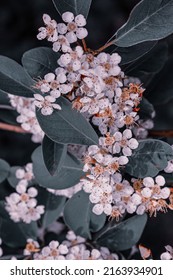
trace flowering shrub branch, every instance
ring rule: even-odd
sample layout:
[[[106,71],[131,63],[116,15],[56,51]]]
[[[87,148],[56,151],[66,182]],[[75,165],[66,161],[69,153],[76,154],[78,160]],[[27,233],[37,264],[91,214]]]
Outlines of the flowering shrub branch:
[[[173,189],[166,183],[165,176],[173,172],[173,148],[165,141],[147,138],[150,136],[171,136],[172,132],[152,130],[154,125],[155,109],[146,97],[147,85],[144,75],[150,59],[161,53],[166,59],[166,45],[147,42],[165,38],[171,33],[170,29],[163,28],[165,21],[165,8],[167,12],[167,19],[172,27],[172,18],[169,13],[172,8],[168,0],[155,5],[155,11],[150,15],[148,8],[148,0],[143,0],[134,8],[127,23],[104,45],[97,50],[91,50],[87,45],[85,39],[88,35],[86,18],[91,2],[82,0],[81,12],[77,13],[79,1],[71,1],[70,11],[65,0],[53,1],[62,18],[62,22],[58,23],[47,14],[42,15],[44,26],[39,28],[37,38],[41,40],[45,39],[50,43],[52,48],[38,48],[26,52],[22,59],[23,66],[5,57],[0,57],[0,89],[2,93],[3,103],[0,109],[16,112],[15,119],[20,126],[0,122],[0,129],[22,133],[30,133],[32,141],[41,145],[32,153],[31,162],[22,167],[10,167],[4,160],[0,160],[0,168],[3,172],[0,176],[1,183],[6,183],[13,188],[0,202],[0,217],[1,221],[0,234],[8,252],[8,247],[16,248],[17,253],[28,259],[119,259],[122,251],[133,248],[138,243],[147,221],[147,215],[156,217],[158,212],[165,213],[169,210],[173,210]],[[46,234],[53,231],[56,236],[55,240],[51,240],[45,247],[39,245],[45,238]],[[154,77],[164,68],[165,59],[151,70]],[[138,253],[144,259],[151,255],[147,248],[139,246]],[[161,255],[161,259],[172,259],[172,248],[167,246],[167,252]],[[16,234],[13,241],[6,234],[6,229],[13,229]],[[104,52],[113,45],[117,45],[117,52]],[[158,13],[163,22],[156,32]],[[141,32],[143,27],[150,28],[148,32]],[[62,242],[56,240],[62,240],[65,231],[67,235]],[[123,64],[127,72],[123,72]],[[4,250],[0,250],[1,256]]]

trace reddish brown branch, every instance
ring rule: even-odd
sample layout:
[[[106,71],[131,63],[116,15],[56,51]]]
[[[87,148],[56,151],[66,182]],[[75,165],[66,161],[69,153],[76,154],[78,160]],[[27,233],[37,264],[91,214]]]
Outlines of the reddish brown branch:
[[[87,47],[85,39],[82,39],[83,48],[86,53],[87,51]]]
[[[101,47],[97,50],[96,49],[96,53],[102,52],[104,50],[110,46],[113,45],[113,41],[110,42]]]
[[[0,123],[0,129],[8,131],[10,131],[18,133],[30,133],[26,131],[25,130],[18,126],[10,125],[11,124]]]
[[[173,137],[173,130],[150,130],[149,133],[150,137],[151,136],[166,137],[171,138]]]

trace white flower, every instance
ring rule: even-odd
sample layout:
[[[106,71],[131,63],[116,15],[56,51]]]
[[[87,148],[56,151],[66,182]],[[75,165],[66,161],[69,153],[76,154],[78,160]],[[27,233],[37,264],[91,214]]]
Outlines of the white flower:
[[[143,179],[143,182],[144,186],[150,188],[154,186],[154,182],[153,178],[149,177],[147,177]]]
[[[141,192],[142,196],[146,198],[150,198],[152,194],[152,190],[148,187],[144,187],[146,188],[143,188]]]
[[[27,243],[25,248],[23,252],[24,257],[25,256],[28,256],[35,252],[39,251],[39,249],[40,247],[38,242],[30,238],[28,240],[27,238]]]
[[[46,26],[47,27],[43,27],[39,28],[39,35],[38,33],[37,37],[39,40],[43,40],[43,39],[47,38],[48,41],[54,42],[58,39],[57,24],[55,20],[51,20],[50,16],[46,14],[43,15],[43,20]]]
[[[61,50],[63,50],[61,51],[65,53],[69,51],[70,51],[71,47],[70,49],[70,44],[66,37],[63,35],[59,35],[56,41],[56,42],[53,43],[53,51],[57,52]]]
[[[32,164],[28,163],[25,167],[26,172],[22,172],[21,173],[22,169],[18,169],[15,174],[20,177],[21,179],[17,185],[16,187],[16,191],[5,198],[6,202],[5,204],[5,208],[9,214],[11,219],[15,222],[23,221],[23,222],[27,223],[31,223],[31,221],[35,221],[39,219],[44,212],[44,206],[42,205],[37,206],[37,201],[35,197],[37,196],[38,192],[36,188],[32,187],[31,186],[28,190],[27,187],[28,186],[30,179],[31,181],[33,177],[32,168]]]
[[[84,39],[88,34],[87,29],[83,27],[86,25],[86,21],[83,15],[79,15],[75,17],[74,17],[73,13],[69,12],[66,12],[62,14],[62,17],[63,21],[67,23],[67,31],[66,35],[65,35],[69,43],[73,43],[77,41],[77,39]],[[65,31],[65,27],[63,27],[63,32]]]
[[[168,161],[168,164],[167,167],[163,170],[167,173],[173,173],[173,162],[172,161]]]
[[[41,252],[37,253],[34,254],[34,259],[38,259],[55,260],[61,260],[65,259],[65,256],[68,252],[69,251],[66,245],[61,244],[57,241],[52,240],[49,244],[49,245],[42,248]]]
[[[163,253],[162,253],[160,257],[162,261],[163,260],[171,260],[172,258],[171,254],[169,252],[165,252]]]
[[[55,100],[57,99],[51,96],[49,96],[43,97],[42,95],[38,94],[34,94],[35,100],[34,102],[35,106],[41,109],[41,113],[46,116],[49,115],[51,115],[53,113],[54,109],[61,110],[61,109],[60,105],[59,105],[53,102],[57,101]]]
[[[166,182],[165,181],[164,177],[160,175],[155,178],[155,182],[160,186],[164,186]]]

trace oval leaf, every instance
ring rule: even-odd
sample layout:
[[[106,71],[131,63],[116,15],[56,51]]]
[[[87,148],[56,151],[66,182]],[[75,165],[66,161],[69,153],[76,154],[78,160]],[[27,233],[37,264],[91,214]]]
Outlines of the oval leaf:
[[[64,207],[65,201],[66,201],[66,197],[62,196],[58,196],[51,193],[44,189],[40,188],[39,189],[39,193],[37,197],[38,203],[38,205],[44,205],[45,207],[45,212],[42,216],[41,219],[41,223],[44,228],[46,227],[58,219]]]
[[[69,199],[65,206],[64,211],[64,218],[66,225],[78,235],[82,236],[82,237],[91,239],[91,231],[95,232],[103,227],[105,222],[106,217],[104,214],[99,216],[95,215],[92,211],[92,207],[93,207],[90,201],[89,200],[89,195],[82,190],[78,192],[70,199]]]
[[[38,121],[42,129],[49,138],[58,143],[69,144],[76,144],[87,145],[98,144],[98,137],[96,133],[92,127],[87,120],[83,117],[81,113],[77,112],[74,108],[73,110],[69,101],[62,97],[57,99],[57,103],[61,106],[62,110],[55,110],[51,115],[47,116],[42,115],[41,111],[38,109],[36,113]]]
[[[22,63],[24,67],[29,74],[30,76],[34,78],[39,77],[43,78],[47,73],[52,72],[57,68],[57,61],[60,55],[58,54],[60,53],[55,53],[51,48],[45,47],[38,47],[25,52],[22,58]]]
[[[143,216],[137,215],[132,217],[107,230],[97,239],[97,243],[101,246],[104,246],[111,250],[112,252],[126,250],[132,248],[139,240],[146,224],[147,220],[147,216],[146,214],[142,215]]]
[[[22,66],[13,60],[9,58],[2,56],[0,56],[0,89],[4,91],[5,93],[9,93],[14,95],[28,97],[33,97],[33,94],[37,91],[33,89],[34,83],[35,83],[23,68]]]
[[[120,64],[121,66],[132,62],[137,60],[138,59],[142,57],[153,49],[153,47],[158,43],[154,41],[155,42],[145,42],[129,47],[123,48],[125,47],[117,47],[110,53],[116,52],[121,56],[121,60]]]
[[[67,149],[67,145],[65,145],[58,143],[54,142],[51,140],[46,136],[45,136],[42,143],[42,147],[44,162],[47,168],[47,169],[52,176],[61,169],[64,163],[65,157],[66,159]]]
[[[72,12],[74,15],[78,15],[81,14],[85,16],[85,18],[87,18],[91,4],[92,0],[67,0],[69,1],[63,0],[52,0],[54,4],[55,7],[60,14],[61,15],[65,12],[70,11],[68,12]]]
[[[139,147],[135,150],[134,151],[132,155],[129,159],[129,163],[126,166],[126,172],[132,176],[139,178],[142,178],[150,176],[153,177],[157,175],[160,171],[164,169],[167,165],[168,160],[169,160],[173,159],[173,153],[172,149],[170,145],[160,140],[149,139],[147,140],[141,140],[139,144]]]
[[[33,222],[29,224],[21,223],[14,223],[9,217],[9,220],[1,218],[0,219],[0,231],[1,237],[4,243],[10,247],[14,247],[12,248],[18,247],[25,246],[28,238],[36,239],[37,235],[38,228],[36,222]]]
[[[46,167],[44,163],[41,146],[36,149],[32,155],[33,166],[33,170],[35,177],[36,182],[41,186],[46,188],[59,189],[64,189],[69,188],[73,186],[78,183],[81,177],[85,174],[82,169],[83,169],[83,164],[72,155],[68,152],[64,162],[64,163],[60,171],[53,176],[51,176]]]
[[[142,42],[149,41],[159,40],[168,36],[173,33],[173,16],[172,18],[173,10],[173,0],[144,0],[137,4],[133,9],[127,22],[118,30],[116,34],[116,38],[114,42],[117,46],[124,47],[128,47]]]
[[[8,176],[10,171],[10,167],[8,163],[5,161],[1,159],[0,160],[0,183],[2,183]]]
[[[167,60],[168,56],[168,47],[166,43],[165,42],[161,42],[155,46],[150,52],[139,59],[134,63],[128,67],[126,69],[126,74],[133,77],[137,77],[142,80],[142,78],[149,74],[155,73],[155,74],[159,72],[164,66]],[[159,60],[158,58],[159,56]]]

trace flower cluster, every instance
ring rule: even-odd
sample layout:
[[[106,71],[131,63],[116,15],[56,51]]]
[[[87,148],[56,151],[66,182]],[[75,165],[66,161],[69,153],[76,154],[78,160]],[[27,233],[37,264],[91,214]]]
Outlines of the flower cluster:
[[[147,177],[142,180],[132,179],[131,183],[123,178],[121,174],[118,172],[122,158],[124,165],[127,157],[123,156],[118,159],[106,155],[106,161],[108,158],[108,164],[106,163],[104,154],[99,153],[95,153],[92,158],[90,154],[87,158],[87,162],[84,167],[87,172],[90,167],[90,174],[85,176],[87,177],[81,180],[84,190],[90,194],[89,198],[92,203],[95,204],[93,208],[93,212],[98,215],[102,214],[103,212],[107,215],[109,215],[118,220],[126,211],[131,214],[136,213],[141,216],[145,212],[149,212],[150,215],[156,215],[157,211],[165,212],[168,208],[172,209],[172,202],[170,192],[171,194],[170,188],[166,187],[162,187],[165,185],[165,180],[163,176],[158,176],[154,179],[150,177]],[[170,197],[170,202],[169,204],[165,201]],[[89,149],[90,152],[92,146]]]
[[[30,163],[26,165],[24,169],[17,169],[16,172],[16,177],[19,181],[16,187],[16,192],[11,193],[6,199],[5,207],[9,214],[11,219],[15,222],[19,222],[22,221],[29,224],[30,223],[39,219],[44,212],[44,206],[42,205],[37,206],[37,202],[36,197],[38,194],[37,188],[33,187],[28,187],[30,183],[31,183],[33,179],[32,164]]]
[[[20,123],[22,128],[26,131],[31,133],[32,135],[32,140],[37,143],[42,141],[44,134],[38,122],[36,117],[35,110],[34,99],[32,98],[27,98],[16,96],[9,94],[8,95],[11,105],[19,114],[16,119],[18,123]]]
[[[40,247],[38,242],[28,238],[26,246],[23,253],[26,256],[32,256],[34,260],[69,260],[99,260],[97,259],[111,260],[118,259],[118,255],[110,252],[108,248],[102,247],[98,250],[99,249],[93,249],[87,248],[86,243],[86,239],[83,238],[74,234],[74,232],[70,231],[69,231],[66,236],[66,240],[64,240],[61,244],[57,241],[51,241],[48,246],[41,248]]]
[[[99,133],[99,145],[90,146],[84,155],[83,160],[85,164],[83,169],[86,174],[86,178],[82,179],[78,186],[90,194],[89,199],[94,204],[93,212],[98,215],[104,213],[118,219],[121,216],[126,212],[131,213],[135,212],[140,215],[146,211],[155,215],[157,211],[165,211],[168,207],[172,209],[172,200],[169,205],[166,201],[170,195],[170,189],[166,187],[162,188],[165,184],[165,179],[161,176],[157,176],[155,181],[151,178],[145,178],[141,180],[134,179],[130,182],[123,178],[123,170],[133,152],[138,146],[138,139],[147,137],[148,129],[151,129],[153,125],[152,119],[155,115],[154,110],[151,115],[151,119],[140,120],[138,113],[144,90],[141,85],[139,80],[132,79],[125,76],[120,67],[121,57],[116,53],[110,54],[100,51],[93,51],[87,48],[85,41],[82,40],[82,46],[79,41],[77,47],[72,48],[71,44],[86,37],[88,33],[84,26],[86,25],[86,21],[82,15],[75,17],[71,12],[67,12],[62,15],[63,23],[58,24],[47,15],[42,16],[46,27],[39,29],[38,39],[42,39],[46,38],[53,43],[53,51],[62,51],[55,73],[49,73],[41,80],[36,83],[36,88],[40,90],[42,94],[35,94],[35,99],[34,104],[41,109],[41,113],[45,115],[51,115],[54,109],[61,109],[58,103],[58,98],[62,95],[67,98],[72,102],[72,107],[82,113],[93,125],[98,127]],[[172,166],[170,161],[167,165]],[[69,192],[65,195],[71,196]]]
[[[45,26],[46,27],[43,27],[39,28],[39,33],[36,37],[40,40],[47,38],[47,40],[54,43],[52,48],[56,51],[59,51],[60,49],[64,52],[67,52],[71,43],[77,42],[78,39],[84,39],[88,34],[87,30],[83,27],[86,25],[86,20],[83,15],[79,15],[75,17],[73,13],[69,12],[66,12],[62,14],[62,20],[65,22],[57,24],[57,22],[56,21],[51,19],[49,15],[45,14],[43,15],[43,19]]]

